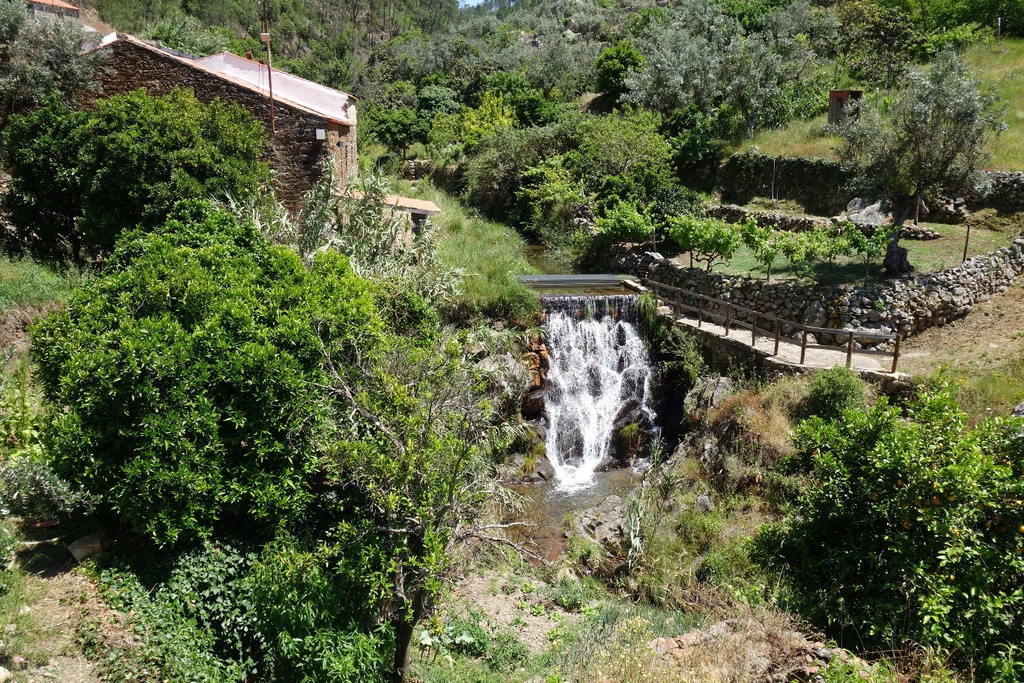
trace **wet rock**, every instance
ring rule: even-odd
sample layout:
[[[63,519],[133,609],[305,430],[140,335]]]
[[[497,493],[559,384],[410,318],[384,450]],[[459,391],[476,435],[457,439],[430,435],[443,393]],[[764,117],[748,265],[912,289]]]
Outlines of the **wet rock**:
[[[599,544],[612,554],[618,554],[622,549],[628,534],[627,530],[626,503],[618,496],[612,495],[596,506],[582,511],[577,515],[574,525],[576,533]]]
[[[523,399],[521,410],[523,418],[529,420],[540,418],[544,411],[546,396],[545,390],[535,390],[526,394]]]

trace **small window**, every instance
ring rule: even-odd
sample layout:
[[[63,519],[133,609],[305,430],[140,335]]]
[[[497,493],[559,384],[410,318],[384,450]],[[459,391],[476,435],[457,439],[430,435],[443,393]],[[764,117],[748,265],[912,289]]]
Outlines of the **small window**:
[[[316,129],[316,139],[319,140],[326,140],[326,130],[324,129]]]

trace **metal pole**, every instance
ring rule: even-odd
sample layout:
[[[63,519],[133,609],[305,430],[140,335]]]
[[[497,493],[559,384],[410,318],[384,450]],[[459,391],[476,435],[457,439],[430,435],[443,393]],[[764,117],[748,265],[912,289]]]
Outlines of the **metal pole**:
[[[751,341],[751,346],[756,348],[756,333],[758,318],[758,316],[755,312],[753,319],[751,333],[752,334]]]
[[[775,341],[774,348],[774,356],[778,357],[781,337],[782,327],[782,323],[781,319],[777,318],[776,319]]]
[[[264,31],[261,35],[261,40],[266,44],[268,76],[268,84],[270,108],[271,134],[276,135],[276,126],[274,100],[272,81],[272,61],[271,42],[269,30],[269,0],[264,0],[263,4],[264,14]]]
[[[852,360],[854,344],[854,331],[850,330],[848,338],[846,366],[849,369],[852,365]]]
[[[807,331],[805,328],[802,332],[801,354],[800,357],[800,365],[804,365],[806,352],[807,338]]]
[[[895,339],[895,344],[892,368],[891,372],[895,374],[897,370],[897,366],[900,354],[901,336],[897,335]]]
[[[725,337],[729,336],[731,317],[731,304],[726,303],[725,324]]]

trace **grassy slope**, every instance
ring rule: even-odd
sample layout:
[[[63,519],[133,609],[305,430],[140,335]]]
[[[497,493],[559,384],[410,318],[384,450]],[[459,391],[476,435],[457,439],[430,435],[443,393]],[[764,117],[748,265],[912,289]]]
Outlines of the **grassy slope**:
[[[1024,171],[1024,39],[1007,39],[999,42],[976,46],[967,51],[966,57],[972,68],[979,71],[983,81],[992,87],[1006,106],[1005,121],[1009,127],[992,145],[991,169]],[[827,120],[825,114],[809,121],[797,121],[782,129],[759,132],[753,139],[737,141],[727,148],[727,153],[743,151],[753,145],[766,154],[801,157],[808,156],[832,158],[838,146],[837,138],[822,135],[821,131]]]
[[[470,312],[488,315],[509,315],[515,319],[538,307],[531,291],[516,280],[516,276],[537,273],[526,259],[525,242],[512,228],[472,215],[455,199],[423,181],[400,189],[407,196],[432,201],[442,209],[441,213],[432,219],[438,231],[437,238],[438,257],[443,267],[463,270],[462,302]]]

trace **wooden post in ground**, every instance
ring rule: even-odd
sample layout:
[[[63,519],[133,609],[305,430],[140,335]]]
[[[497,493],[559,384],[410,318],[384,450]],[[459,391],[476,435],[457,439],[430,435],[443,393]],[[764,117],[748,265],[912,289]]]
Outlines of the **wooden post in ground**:
[[[681,289],[676,291],[676,319],[682,317],[682,293]]]
[[[725,337],[729,336],[730,327],[731,319],[731,304],[726,303],[725,324],[724,323],[725,333]]]
[[[800,359],[800,365],[804,365],[806,352],[807,340],[807,331],[805,328],[802,332],[801,352]]]
[[[752,332],[751,342],[751,346],[756,349],[756,333],[758,318],[758,314],[755,312],[752,324],[751,334]]]
[[[781,339],[782,325],[782,320],[776,317],[775,339],[774,348],[774,353],[773,355],[777,357],[779,353],[779,348]]]
[[[849,369],[852,365],[852,360],[854,345],[854,331],[851,330],[849,333],[848,338],[846,366]]]
[[[698,329],[702,329],[703,313],[703,309],[704,299],[703,295],[698,295]]]
[[[895,374],[897,370],[897,366],[900,354],[901,339],[901,335],[897,335],[895,339],[895,344],[893,360],[891,372]]]

